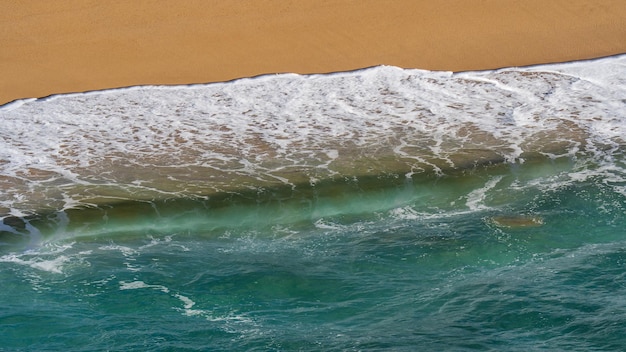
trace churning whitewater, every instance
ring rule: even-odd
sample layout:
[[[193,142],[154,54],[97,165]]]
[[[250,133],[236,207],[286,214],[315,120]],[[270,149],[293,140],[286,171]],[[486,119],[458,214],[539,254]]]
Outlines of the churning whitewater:
[[[491,163],[520,163],[539,156],[556,157],[598,153],[621,147],[626,136],[624,94],[626,57],[620,56],[595,61],[481,72],[453,73],[409,70],[383,66],[354,72],[312,76],[274,75],[207,85],[164,87],[140,87],[51,97],[46,99],[17,101],[0,109],[2,122],[0,152],[2,197],[0,203],[2,214],[19,216],[43,210],[60,210],[76,206],[127,199],[145,199],[204,196],[244,189],[313,183],[335,177],[353,177],[394,173],[404,177],[432,171],[439,173]]]

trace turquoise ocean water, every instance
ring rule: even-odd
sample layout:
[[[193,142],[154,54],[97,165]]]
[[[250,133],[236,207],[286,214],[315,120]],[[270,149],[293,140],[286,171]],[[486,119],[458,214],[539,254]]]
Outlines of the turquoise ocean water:
[[[457,74],[384,67],[326,75],[275,75],[215,84],[167,87],[136,87],[19,101],[0,107],[0,288],[0,351],[249,351],[582,350],[625,350],[626,343],[626,55],[588,61]]]

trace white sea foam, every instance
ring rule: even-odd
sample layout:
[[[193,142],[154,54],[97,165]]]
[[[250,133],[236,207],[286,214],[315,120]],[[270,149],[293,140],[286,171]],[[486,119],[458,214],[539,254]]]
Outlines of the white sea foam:
[[[35,269],[53,273],[61,274],[63,273],[62,269],[64,264],[69,261],[68,257],[62,255],[52,259],[48,259],[34,258],[25,259],[21,256],[16,254],[8,254],[0,257],[0,262],[9,262],[29,266]]]
[[[168,293],[170,292],[169,288],[165,287],[166,286],[158,285],[146,284],[145,282],[141,281],[135,281],[129,282],[121,281],[120,284],[120,290],[125,290],[146,289],[155,289],[164,293]]]
[[[119,290],[126,290],[149,289],[158,291],[163,293],[168,294],[173,298],[178,299],[183,305],[183,309],[177,308],[177,310],[181,310],[185,316],[204,316],[208,319],[213,319],[208,312],[204,310],[194,309],[192,308],[197,304],[193,300],[188,297],[178,293],[171,293],[171,290],[167,287],[162,285],[154,284],[148,284],[143,281],[138,280],[130,282],[120,281],[119,283],[120,285]]]
[[[120,251],[124,256],[125,257],[131,257],[138,254],[138,251],[132,248],[125,246],[115,244],[112,244],[108,245],[99,247],[100,250],[104,250],[111,251],[111,250],[116,251]]]
[[[503,176],[500,175],[492,177],[487,181],[483,187],[474,190],[469,193],[466,198],[466,205],[471,211],[483,210],[488,208],[484,203],[486,196],[487,192],[495,187],[502,180]]]
[[[67,250],[73,248],[74,242],[70,243],[48,245],[34,250],[30,250],[20,253],[10,253],[0,257],[0,262],[11,263],[30,267],[37,270],[51,273],[60,274],[64,273],[63,269],[72,262],[80,262],[84,256],[90,254],[88,250],[74,254],[65,254]]]
[[[534,153],[555,156],[581,153],[603,155],[626,145],[626,55],[592,61],[454,74],[383,66],[347,73],[303,76],[294,74],[274,75],[215,84],[167,87],[151,86],[55,96],[47,99],[18,101],[0,108],[3,127],[0,131],[0,207],[7,209],[2,213],[29,213],[39,208],[61,209],[116,199],[151,199],[161,196],[205,196],[214,192],[285,184],[312,183],[334,175],[358,175],[394,172],[410,175],[429,169],[444,173],[446,169],[493,161],[522,162]]]

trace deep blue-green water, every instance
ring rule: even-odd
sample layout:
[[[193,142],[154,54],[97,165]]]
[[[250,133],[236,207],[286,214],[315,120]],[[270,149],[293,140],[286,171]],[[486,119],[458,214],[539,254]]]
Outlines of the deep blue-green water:
[[[64,97],[7,106],[0,113],[7,125],[1,150],[2,227],[0,231],[0,351],[345,351],[486,350],[529,351],[544,350],[617,351],[626,349],[626,108],[623,57],[575,64],[449,76],[430,72],[405,73],[402,89],[394,86],[399,70],[382,68],[336,76],[293,76],[227,83],[216,88],[221,95],[204,93],[215,85],[151,90],[125,90]],[[249,94],[249,85],[261,85],[260,91],[293,92],[293,80],[301,90],[277,101]],[[176,94],[189,90],[197,98],[176,100]],[[257,107],[256,118],[245,118],[249,103]],[[307,111],[311,115],[294,119],[293,111]],[[341,101],[335,107],[318,101]]]
[[[112,224],[107,231],[84,238],[53,239],[33,248],[2,256],[0,301],[3,350],[360,350],[471,349],[520,350],[619,350],[626,345],[626,238],[626,197],[601,178],[594,177],[549,188],[568,174],[563,165],[546,164],[521,169],[506,167],[476,171],[467,175],[421,180],[412,184],[346,194],[289,205],[285,210],[278,201],[262,200],[257,204],[240,205],[228,224],[211,225],[211,211],[193,212],[179,219],[159,217],[152,213],[135,214],[140,222],[176,222],[160,231],[158,225],[148,230],[116,231]],[[509,227],[496,222],[501,216],[520,221]],[[480,194],[480,206],[468,209],[467,200]],[[253,217],[240,226],[237,217]]]

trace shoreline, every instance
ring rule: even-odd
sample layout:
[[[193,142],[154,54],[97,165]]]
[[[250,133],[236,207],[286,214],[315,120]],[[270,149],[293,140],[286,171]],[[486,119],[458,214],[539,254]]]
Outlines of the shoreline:
[[[450,0],[440,2],[403,0],[388,2],[370,0],[356,1],[284,2],[267,0],[255,1],[210,2],[193,0],[181,3],[170,0],[106,1],[60,0],[53,2],[41,2],[0,5],[0,39],[3,51],[0,55],[0,106],[18,100],[64,94],[149,85],[205,84],[280,73],[317,74],[351,71],[382,65],[438,71],[476,71],[592,59],[626,53],[626,9],[621,1],[561,0],[468,1]]]
[[[272,73],[265,73],[252,76],[237,77],[229,80],[191,83],[167,83],[145,84],[111,87],[96,88],[92,90],[76,91],[70,91],[50,94],[45,96],[17,98],[13,100],[5,102],[0,102],[0,110],[5,109],[11,110],[10,106],[17,104],[16,107],[20,106],[21,102],[25,103],[36,100],[44,100],[54,99],[58,96],[62,96],[88,94],[95,94],[103,92],[120,90],[135,89],[141,89],[146,87],[165,88],[175,88],[179,86],[201,86],[213,84],[229,83],[249,79],[260,79],[264,77],[268,77],[285,74],[286,75],[293,74],[306,76],[307,75],[318,75],[349,74],[353,72],[363,71],[381,66],[391,66],[393,65],[382,65],[372,66],[343,71],[339,71],[303,73],[284,72]],[[618,54],[565,61],[548,62],[516,66],[508,66],[475,70],[456,71],[442,70],[428,70],[432,72],[449,72],[454,75],[455,74],[470,73],[474,72],[478,73],[486,71],[494,71],[510,69],[519,69],[530,68],[555,64],[564,64],[607,59],[614,57],[626,56],[626,53],[618,53]],[[411,70],[413,69],[420,70],[424,70],[420,68],[411,68],[397,67],[401,69]]]

